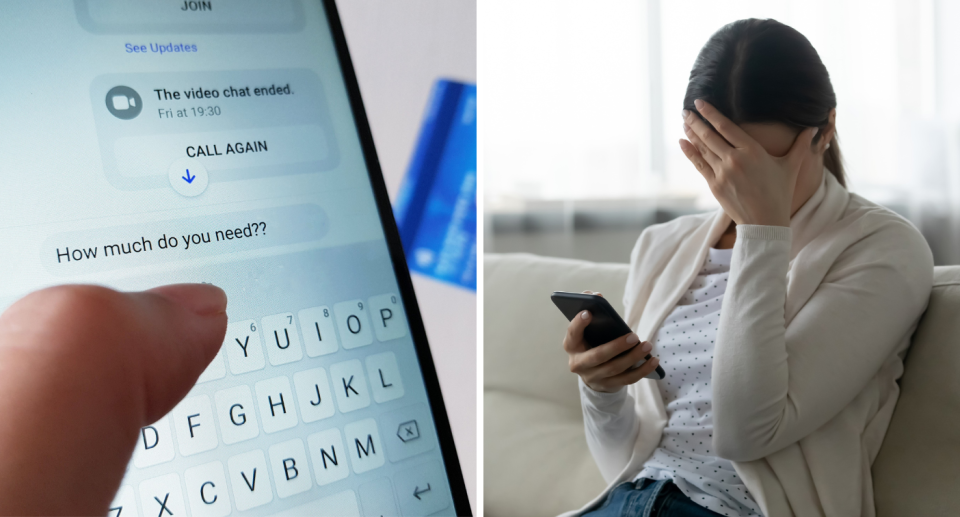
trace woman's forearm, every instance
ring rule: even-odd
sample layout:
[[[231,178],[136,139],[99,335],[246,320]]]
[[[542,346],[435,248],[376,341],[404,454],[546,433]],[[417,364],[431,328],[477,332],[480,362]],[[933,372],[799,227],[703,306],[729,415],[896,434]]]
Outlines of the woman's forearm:
[[[805,261],[832,260],[832,264],[822,278],[811,279],[809,268],[794,267],[792,282],[818,281],[817,287],[786,325],[785,311],[792,231],[787,227],[740,225],[719,320],[713,364],[714,446],[719,456],[735,461],[749,461],[765,457],[807,436],[833,418],[857,396],[897,350],[907,342],[927,303],[932,277],[932,261],[928,249],[908,224],[893,219],[864,233],[836,257],[798,257]]]
[[[634,400],[626,388],[614,393],[605,393],[594,391],[581,380],[579,382],[587,444],[605,480],[610,482],[617,477],[629,461],[639,429],[639,423],[634,406]]]
[[[731,263],[731,269],[722,304],[715,346],[713,371],[714,447],[720,457],[735,460],[748,460],[763,456],[778,440],[789,403],[788,393],[789,367],[786,348],[784,311],[786,296],[786,283],[791,241],[791,228],[776,226],[740,225]]]

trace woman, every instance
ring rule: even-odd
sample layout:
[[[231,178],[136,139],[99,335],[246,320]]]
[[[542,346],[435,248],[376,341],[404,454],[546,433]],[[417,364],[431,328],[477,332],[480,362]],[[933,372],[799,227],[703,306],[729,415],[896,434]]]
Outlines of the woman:
[[[871,469],[897,400],[903,357],[930,294],[933,266],[931,251],[920,233],[903,218],[846,190],[835,129],[836,99],[826,69],[806,37],[774,20],[748,19],[730,23],[710,38],[694,64],[685,99],[683,152],[707,182],[722,208],[714,213],[686,216],[644,230],[633,251],[625,296],[626,320],[636,332],[588,351],[581,336],[592,315],[585,312],[571,322],[564,343],[572,371],[578,374],[588,445],[610,488],[578,513],[591,516],[822,515],[874,515]],[[659,363],[667,373],[662,381],[643,379]],[[635,370],[629,368],[650,351],[656,357]]]

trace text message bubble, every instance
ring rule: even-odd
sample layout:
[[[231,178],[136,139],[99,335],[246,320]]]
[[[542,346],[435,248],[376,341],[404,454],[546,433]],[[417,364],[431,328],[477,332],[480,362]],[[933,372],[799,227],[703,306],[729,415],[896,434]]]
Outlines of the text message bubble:
[[[41,248],[41,261],[48,270],[57,275],[71,275],[156,264],[320,240],[329,232],[328,216],[319,206],[304,204],[198,217],[194,217],[56,234],[47,238]]]
[[[243,71],[125,74],[113,74],[96,77],[91,86],[91,99],[105,175],[111,184],[122,190],[169,188],[168,171],[177,159],[187,158],[199,160],[209,173],[209,183],[330,170],[339,163],[339,153],[323,88],[317,74],[305,69]]]

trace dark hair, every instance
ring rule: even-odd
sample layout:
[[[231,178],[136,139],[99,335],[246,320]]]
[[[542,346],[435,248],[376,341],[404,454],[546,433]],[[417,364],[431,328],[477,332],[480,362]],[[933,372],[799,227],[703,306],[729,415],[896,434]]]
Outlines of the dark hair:
[[[814,138],[814,143],[818,142],[829,119],[829,112],[836,107],[836,97],[827,71],[815,49],[803,35],[794,29],[773,19],[745,19],[730,23],[719,30],[709,39],[700,52],[691,71],[683,107],[696,113],[693,100],[702,99],[712,104],[735,123],[754,122],[780,122],[796,127],[818,127],[822,130]],[[846,184],[836,132],[830,147],[824,154],[824,164],[842,185]]]

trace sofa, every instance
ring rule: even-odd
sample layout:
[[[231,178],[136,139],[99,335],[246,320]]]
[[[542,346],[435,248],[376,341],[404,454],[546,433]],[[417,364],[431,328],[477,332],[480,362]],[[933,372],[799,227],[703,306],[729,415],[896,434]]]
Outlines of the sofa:
[[[551,291],[600,291],[620,312],[628,265],[599,263],[522,254],[486,254],[484,261],[484,514],[491,516],[549,516],[582,506],[606,487],[586,445],[575,374],[570,373],[561,345],[567,321],[548,299]],[[884,442],[873,468],[877,516],[960,515],[960,282],[960,266],[936,267],[930,302],[914,336],[901,382],[901,395]]]

